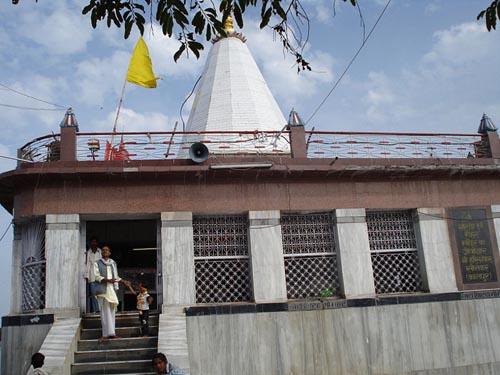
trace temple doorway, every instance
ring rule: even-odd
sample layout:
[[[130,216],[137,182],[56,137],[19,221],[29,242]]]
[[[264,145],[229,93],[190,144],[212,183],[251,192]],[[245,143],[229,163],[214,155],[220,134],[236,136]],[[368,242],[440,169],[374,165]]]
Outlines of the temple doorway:
[[[140,281],[145,284],[150,295],[155,299],[150,309],[156,311],[161,304],[157,297],[161,295],[161,281],[158,277],[159,255],[158,220],[109,220],[107,221],[86,221],[86,239],[87,247],[93,237],[98,239],[99,247],[108,246],[112,250],[111,258],[117,262],[119,277],[132,282],[134,289],[138,291],[138,285]],[[136,297],[122,284],[117,292],[119,302],[118,311],[131,311],[136,310]]]

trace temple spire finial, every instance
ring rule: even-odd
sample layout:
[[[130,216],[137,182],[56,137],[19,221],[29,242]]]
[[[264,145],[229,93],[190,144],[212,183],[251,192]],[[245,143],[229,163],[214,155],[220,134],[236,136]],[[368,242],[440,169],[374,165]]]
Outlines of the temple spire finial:
[[[227,35],[231,34],[235,32],[232,16],[230,15],[229,15],[224,23],[224,31],[225,31]]]

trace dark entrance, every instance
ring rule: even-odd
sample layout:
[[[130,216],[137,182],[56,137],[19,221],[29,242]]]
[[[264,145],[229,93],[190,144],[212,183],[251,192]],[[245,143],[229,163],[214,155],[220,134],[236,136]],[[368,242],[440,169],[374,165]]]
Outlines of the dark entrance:
[[[120,277],[132,282],[133,288],[137,291],[139,282],[145,283],[150,295],[154,298],[154,302],[149,308],[156,311],[158,302],[157,297],[157,220],[122,220],[120,221],[87,221],[86,230],[87,245],[92,237],[97,237],[99,241],[99,247],[109,246],[112,252],[111,258],[116,261],[118,268],[118,272]],[[120,303],[118,307],[118,311],[131,311],[136,309],[136,298],[125,286],[120,284],[120,289],[117,293]]]

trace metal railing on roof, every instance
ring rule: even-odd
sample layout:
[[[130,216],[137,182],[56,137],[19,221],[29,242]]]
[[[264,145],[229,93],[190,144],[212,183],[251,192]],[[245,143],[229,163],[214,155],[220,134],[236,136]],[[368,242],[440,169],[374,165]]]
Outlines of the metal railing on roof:
[[[315,131],[306,133],[307,147],[307,157],[312,158],[433,158],[451,158],[484,157],[481,147],[482,143],[481,136],[477,134],[399,133],[353,132],[328,132]]]
[[[142,132],[110,133],[106,132],[96,133],[76,133],[76,159],[80,161],[105,160],[107,142],[119,156],[134,160],[156,160],[185,159],[189,157],[189,148],[193,142],[204,142],[212,154],[221,155],[276,155],[291,156],[290,131],[274,132],[247,131],[243,132]],[[306,131],[305,136],[308,158],[410,158],[468,158],[489,157],[487,140],[478,134],[408,133]],[[21,148],[19,154],[21,158],[38,162],[45,162],[57,160],[61,149],[61,138],[59,134],[52,134],[35,139]]]

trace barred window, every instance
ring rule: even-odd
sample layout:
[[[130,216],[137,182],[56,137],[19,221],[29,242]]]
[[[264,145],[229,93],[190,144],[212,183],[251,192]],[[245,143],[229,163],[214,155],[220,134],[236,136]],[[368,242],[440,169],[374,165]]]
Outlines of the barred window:
[[[422,289],[421,274],[411,210],[400,210],[396,211],[367,211],[366,216],[376,292],[377,294],[403,292],[416,292]]]
[[[250,268],[248,250],[248,228],[249,224],[247,215],[222,215],[218,216],[193,216],[194,253],[195,265],[196,297],[197,303],[214,303],[247,301],[251,300]]]
[[[335,229],[333,213],[310,213],[308,214],[281,214],[281,224],[287,292],[288,299],[339,295],[339,285],[335,244]]]
[[[45,308],[45,281],[46,277],[45,246],[45,220],[42,218],[35,218],[24,223],[16,225],[15,232],[15,236],[18,236],[20,231],[21,251],[22,298],[22,311],[27,312]]]

